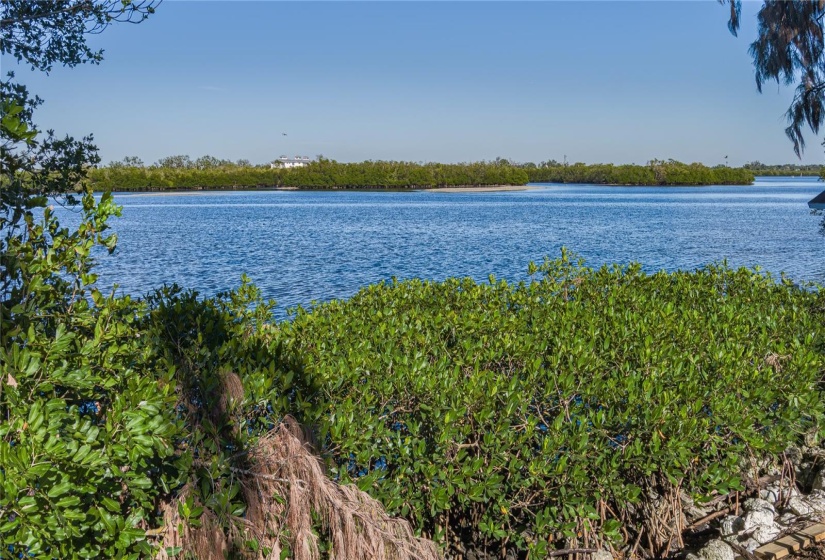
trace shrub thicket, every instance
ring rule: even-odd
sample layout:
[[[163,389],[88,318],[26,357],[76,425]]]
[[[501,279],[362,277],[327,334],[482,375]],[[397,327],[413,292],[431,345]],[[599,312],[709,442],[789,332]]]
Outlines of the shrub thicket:
[[[241,167],[237,166],[203,169],[119,166],[106,168],[93,169],[89,171],[89,180],[96,191],[123,191],[211,189],[257,188],[275,187],[281,184],[281,170],[257,167]]]
[[[358,163],[339,163],[326,160],[322,160],[304,167],[291,170],[283,175],[283,184],[287,186],[317,188],[416,188],[462,186],[509,185],[522,185],[528,183],[528,175],[524,170],[508,165],[482,162],[461,164],[441,164],[437,163],[419,164],[408,162],[382,161],[369,161]]]
[[[657,186],[726,185],[750,185],[755,179],[752,171],[744,168],[708,167],[698,163],[688,164],[670,160],[666,162],[656,160],[645,166],[636,165],[588,164],[578,163],[571,165],[557,165],[542,167],[526,168],[530,182],[572,183],[622,185]]]
[[[542,281],[518,286],[453,279],[442,283],[415,281],[370,286],[346,302],[332,302],[298,314],[282,333],[291,368],[317,391],[309,420],[321,427],[333,471],[343,480],[355,480],[394,512],[409,517],[421,530],[460,551],[518,549],[540,558],[561,543],[625,542],[641,533],[640,545],[660,555],[677,536],[660,530],[680,512],[660,508],[657,501],[683,490],[700,497],[743,489],[749,460],[778,454],[803,433],[817,430],[824,409],[818,385],[823,372],[822,296],[774,281],[752,271],[712,267],[694,272],[644,274],[638,266],[589,270],[564,260],[544,263]]]
[[[90,170],[89,176],[95,190],[130,191],[176,189],[227,189],[281,187],[321,189],[372,188],[431,188],[453,186],[524,185],[529,179],[524,170],[510,166],[483,162],[466,164],[420,164],[405,162],[370,161],[359,163],[340,163],[323,159],[300,168],[286,169],[273,169],[258,167],[226,166],[201,169],[191,168],[144,167],[117,166]]]
[[[352,482],[455,553],[520,551],[538,559],[559,546],[605,543],[618,547],[637,541],[655,553],[663,553],[671,539],[660,529],[678,513],[660,506],[681,489],[699,498],[741,489],[760,472],[748,468],[818,429],[824,408],[818,384],[823,372],[822,295],[748,271],[714,267],[692,272],[645,274],[638,267],[589,269],[563,259],[538,266],[542,278],[529,284],[411,281],[366,287],[349,301],[328,302],[278,325],[252,286],[205,301],[192,293],[168,288],[142,302],[106,298],[94,292],[44,316],[20,306],[4,326],[0,445],[0,515],[4,549],[41,558],[75,555],[146,556],[165,517],[214,531],[227,551],[293,550],[295,535],[257,535],[243,517],[256,509],[254,476],[260,442],[289,414],[314,427],[317,447],[335,480]],[[324,536],[319,518],[314,529]]]
[[[193,167],[132,166],[118,165],[91,170],[89,175],[95,190],[131,191],[181,189],[220,189],[273,188],[340,189],[357,188],[394,189],[502,185],[522,185],[528,182],[539,182],[663,186],[716,185],[747,185],[754,181],[753,171],[744,168],[708,167],[697,163],[685,164],[674,161],[663,162],[655,161],[646,166],[601,164],[587,165],[579,163],[567,166],[521,167],[500,162],[484,162],[453,164],[371,161],[356,163],[343,163],[322,159],[304,167],[289,169],[228,165],[201,168]]]

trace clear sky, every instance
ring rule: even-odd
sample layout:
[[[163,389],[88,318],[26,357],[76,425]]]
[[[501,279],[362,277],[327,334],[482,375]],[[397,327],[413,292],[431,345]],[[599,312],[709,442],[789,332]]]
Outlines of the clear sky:
[[[55,70],[48,76],[17,68],[17,77],[47,101],[35,117],[40,127],[78,136],[93,131],[104,162],[135,154],[149,163],[169,154],[209,155],[263,163],[281,155],[322,155],[341,161],[385,159],[455,162],[506,157],[521,161],[561,160],[589,162],[642,163],[654,158],[721,164],[727,154],[732,166],[756,159],[770,164],[797,160],[784,133],[784,116],[793,90],[770,84],[758,95],[747,47],[756,35],[757,2],[743,2],[743,27],[737,39],[727,31],[727,9],[713,0],[696,1],[520,2],[189,2],[168,0],[143,24],[114,26],[90,42],[106,50],[102,65]],[[821,140],[809,133],[803,163],[823,163]],[[12,59],[2,59],[3,71],[16,69]]]

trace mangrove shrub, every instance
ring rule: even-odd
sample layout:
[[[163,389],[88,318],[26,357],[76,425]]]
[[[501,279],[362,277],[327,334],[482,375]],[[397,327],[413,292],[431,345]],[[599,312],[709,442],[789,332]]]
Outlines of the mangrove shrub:
[[[550,549],[567,544],[626,543],[638,535],[644,548],[660,555],[668,547],[652,529],[655,498],[683,490],[699,498],[743,489],[747,478],[759,474],[747,469],[749,459],[772,457],[820,426],[824,404],[818,387],[823,371],[822,296],[750,271],[714,266],[692,272],[645,274],[638,265],[589,269],[564,258],[533,268],[541,277],[531,284],[477,283],[469,279],[394,282],[366,287],[349,301],[328,303],[298,314],[283,329],[283,346],[291,370],[316,392],[304,419],[319,426],[332,473],[343,481],[354,480],[388,507],[457,552],[483,549],[502,554],[507,550],[529,551],[531,557],[544,558]]]

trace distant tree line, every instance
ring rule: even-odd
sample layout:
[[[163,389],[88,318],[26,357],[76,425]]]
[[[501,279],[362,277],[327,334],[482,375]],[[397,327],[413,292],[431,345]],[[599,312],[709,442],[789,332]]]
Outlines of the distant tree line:
[[[129,191],[175,189],[301,188],[324,189],[369,188],[432,188],[458,186],[521,185],[528,183],[528,173],[523,169],[499,162],[482,162],[451,164],[401,162],[393,161],[367,161],[359,163],[341,163],[321,157],[306,166],[288,169],[270,168],[269,164],[254,166],[244,159],[236,162],[205,156],[193,160],[188,156],[170,156],[146,167],[138,158],[130,157],[102,168],[91,170],[89,175],[95,190]]]
[[[320,156],[306,166],[288,169],[270,168],[270,164],[254,165],[248,160],[231,161],[206,155],[195,159],[185,155],[164,157],[148,167],[138,157],[128,157],[101,168],[91,170],[89,176],[96,190],[130,191],[180,189],[302,188],[317,189],[387,188],[391,189],[505,185],[521,185],[531,182],[658,186],[701,185],[745,185],[753,183],[754,175],[816,173],[813,166],[767,166],[754,162],[742,168],[710,167],[697,163],[687,164],[673,160],[652,160],[646,165],[576,164],[566,165],[553,160],[538,162],[517,163],[504,158],[487,161],[451,164],[392,161],[368,161],[357,163],[341,163]]]
[[[577,163],[570,165],[561,164],[555,161],[543,162],[537,165],[531,163],[520,164],[527,172],[530,182],[569,183],[619,185],[660,186],[721,185],[750,185],[754,179],[754,173],[748,169],[723,166],[709,167],[699,163],[686,164],[672,159],[667,161],[653,160],[646,165],[635,165],[591,164]]]
[[[367,161],[359,163],[340,163],[322,158],[308,166],[291,169],[282,175],[283,186],[317,188],[402,188],[507,185],[522,185],[528,183],[529,177],[525,170],[509,165],[502,165],[495,162],[481,162],[450,164],[430,163],[423,164],[410,162],[392,161]]]
[[[823,165],[810,164],[806,165],[802,164],[780,164],[770,165],[764,164],[758,161],[755,161],[744,164],[743,168],[751,171],[758,176],[819,176],[823,169]]]

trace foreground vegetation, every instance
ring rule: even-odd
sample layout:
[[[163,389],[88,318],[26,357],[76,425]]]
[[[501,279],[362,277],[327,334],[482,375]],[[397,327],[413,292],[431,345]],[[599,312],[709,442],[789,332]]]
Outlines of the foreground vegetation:
[[[684,186],[707,185],[750,185],[754,180],[753,172],[744,168],[708,167],[698,163],[686,164],[672,160],[666,162],[655,160],[644,166],[638,165],[587,164],[579,163],[571,165],[563,165],[559,164],[526,168],[530,182],[571,183],[640,186]]]
[[[638,266],[588,269],[564,256],[532,268],[537,280],[527,284],[412,281],[369,286],[349,300],[298,311],[289,322],[272,322],[272,303],[261,301],[252,285],[210,300],[176,289],[164,289],[143,301],[108,297],[86,286],[90,272],[81,269],[73,298],[55,299],[50,281],[32,282],[19,306],[4,309],[2,335],[3,386],[0,395],[1,531],[4,547],[33,558],[150,555],[171,507],[182,526],[208,526],[229,549],[249,553],[275,546],[242,520],[257,508],[254,473],[259,466],[261,444],[288,414],[313,429],[311,438],[334,480],[354,483],[454,554],[515,552],[539,559],[558,547],[593,544],[624,548],[636,541],[660,555],[674,540],[653,528],[661,524],[650,498],[683,490],[700,499],[744,489],[760,472],[756,466],[820,429],[823,412],[823,295],[749,271],[712,267],[694,272],[644,274]],[[297,541],[286,531],[276,542],[288,554]],[[108,199],[90,213],[113,211]],[[325,543],[321,519],[310,522]]]

